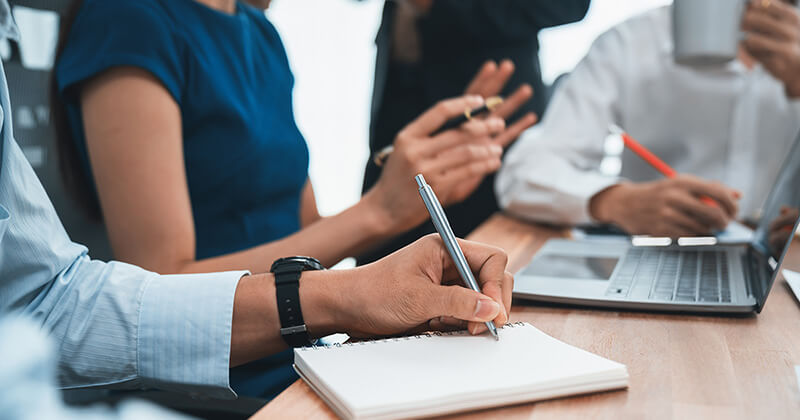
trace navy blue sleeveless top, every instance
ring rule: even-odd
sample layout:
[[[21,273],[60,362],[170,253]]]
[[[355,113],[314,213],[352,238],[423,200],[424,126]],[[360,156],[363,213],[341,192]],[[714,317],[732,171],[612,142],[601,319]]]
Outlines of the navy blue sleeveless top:
[[[85,0],[70,32],[67,45],[56,67],[57,81],[85,170],[91,176],[86,147],[77,87],[84,81],[112,67],[133,66],[146,70],[157,78],[181,108],[185,166],[196,232],[196,258],[200,259],[238,251],[282,238],[300,230],[299,209],[301,192],[307,179],[309,159],[307,145],[295,123],[292,100],[293,78],[281,39],[262,11],[239,2],[235,15],[224,14],[192,0]]]

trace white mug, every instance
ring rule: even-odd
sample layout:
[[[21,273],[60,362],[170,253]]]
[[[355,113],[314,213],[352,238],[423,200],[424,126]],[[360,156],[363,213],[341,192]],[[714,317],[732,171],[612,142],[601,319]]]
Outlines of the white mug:
[[[739,45],[742,38],[741,21],[747,0],[674,0],[672,8],[673,50],[674,59],[677,63],[695,65],[708,65],[721,64],[734,60],[737,56]]]

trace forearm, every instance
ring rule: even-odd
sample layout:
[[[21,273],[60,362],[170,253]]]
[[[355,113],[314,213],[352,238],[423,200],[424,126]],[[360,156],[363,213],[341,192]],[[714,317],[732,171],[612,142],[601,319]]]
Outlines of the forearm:
[[[179,268],[179,272],[186,273],[223,271],[233,269],[245,269],[255,272],[265,272],[274,260],[287,256],[298,255],[311,256],[319,260],[326,266],[331,266],[345,258],[356,255],[392,235],[392,227],[382,221],[386,218],[381,216],[370,202],[370,198],[365,198],[355,205],[334,216],[322,218],[296,233],[285,238],[246,250],[212,258],[185,263]]]
[[[240,281],[235,294],[231,340],[231,366],[237,366],[284,350],[286,345],[279,332],[281,328],[277,306],[274,277],[270,274],[243,277]],[[343,300],[339,298],[339,291],[343,290],[343,282],[347,281],[347,271],[329,270],[331,271],[303,272],[300,284],[299,294],[304,321],[311,337],[316,338],[343,330],[343,325],[337,317],[343,311],[336,306]]]

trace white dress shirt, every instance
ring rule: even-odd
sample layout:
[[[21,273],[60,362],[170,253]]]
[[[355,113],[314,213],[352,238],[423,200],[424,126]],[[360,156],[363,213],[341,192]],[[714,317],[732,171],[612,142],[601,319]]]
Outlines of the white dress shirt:
[[[511,213],[528,219],[556,224],[592,223],[588,208],[589,200],[598,192],[625,179],[637,182],[659,179],[661,175],[627,149],[623,154],[620,177],[603,175],[599,170],[609,123],[617,124],[679,172],[719,181],[743,193],[740,217],[754,216],[763,204],[784,158],[800,129],[800,102],[788,99],[782,84],[759,66],[748,69],[738,61],[714,68],[695,68],[678,65],[672,59],[671,8],[666,5],[623,22],[599,37],[585,57],[557,90],[540,124],[526,131],[507,153],[496,181],[496,189],[501,207]]]
[[[86,248],[70,240],[43,188],[13,137],[12,116],[4,71],[0,63],[0,313],[21,313],[34,320],[53,338],[57,347],[58,383],[61,388],[98,387],[127,388],[156,388],[221,398],[233,398],[237,395],[229,387],[229,367],[234,294],[239,280],[247,271],[209,274],[162,276],[128,264],[93,260],[88,257]],[[0,0],[0,40],[17,35],[6,0]]]

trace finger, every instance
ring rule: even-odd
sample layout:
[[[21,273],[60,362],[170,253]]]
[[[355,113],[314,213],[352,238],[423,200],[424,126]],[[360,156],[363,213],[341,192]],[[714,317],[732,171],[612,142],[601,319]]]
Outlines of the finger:
[[[455,318],[443,317],[438,317],[440,318],[435,318],[429,321],[429,326],[431,330],[440,331],[454,331],[463,330],[468,328],[468,324],[466,321],[456,320],[456,322],[444,322],[443,319],[453,319]]]
[[[432,319],[442,317],[450,317],[465,321],[474,322],[489,322],[495,319],[501,311],[501,305],[490,297],[462,286],[431,285],[431,292],[427,294],[428,298],[427,306],[430,311],[427,318]]]
[[[649,234],[650,235],[658,237],[666,237],[673,238],[688,237],[693,236],[696,234],[684,227],[678,224],[673,224],[672,222],[664,220],[652,230]]]
[[[501,92],[515,70],[515,66],[511,60],[506,59],[501,61],[501,62],[496,73],[489,78],[487,80],[478,93],[485,98],[497,95]]]
[[[527,129],[533,125],[538,121],[536,114],[532,113],[528,113],[508,127],[505,131],[494,138],[494,142],[502,147],[506,147],[516,139]]]
[[[754,9],[746,13],[742,21],[742,30],[749,32],[753,32],[769,36],[775,39],[786,41],[794,39],[795,32],[790,24],[777,21],[768,14],[758,9]]]
[[[483,177],[496,171],[500,168],[502,162],[500,157],[496,157],[485,160],[481,160],[457,167],[447,171],[442,174],[437,183],[442,186],[442,190],[449,190],[464,182],[474,181],[476,177]]]
[[[785,42],[782,42],[765,35],[753,32],[748,32],[743,42],[746,48],[754,54],[784,54],[786,49]]]
[[[510,321],[510,312],[512,303],[513,295],[514,277],[511,272],[506,271],[504,274],[502,289],[503,301],[503,305],[507,312],[508,316],[506,322]]]
[[[795,23],[800,22],[800,18],[797,11],[791,6],[781,1],[769,1],[767,4],[759,0],[757,0],[750,3],[748,10],[757,10],[768,14],[777,21],[793,22]]]
[[[474,119],[464,124],[459,129],[449,130],[434,137],[419,145],[421,155],[427,157],[432,157],[458,146],[468,143],[486,143],[487,139],[500,133],[505,129],[505,121],[497,117],[491,117],[484,120]]]
[[[476,275],[476,281],[484,294],[493,298],[497,302],[503,305],[503,308],[506,314],[506,318],[503,323],[507,321],[507,314],[510,312],[511,302],[510,294],[513,286],[513,277],[507,276],[507,270],[508,258],[506,253],[501,249],[478,243],[459,239],[459,244],[471,269]]]
[[[434,174],[454,170],[462,166],[478,162],[490,161],[501,157],[503,152],[502,146],[491,143],[482,145],[476,144],[469,144],[461,145],[443,152],[433,159],[427,161],[421,165],[422,172]]]
[[[667,198],[669,205],[676,209],[675,214],[673,220],[679,221],[681,225],[686,227],[696,234],[707,234],[714,230],[721,230],[725,228],[730,221],[730,217],[719,207],[711,206],[705,203],[698,197],[688,191],[670,194]],[[687,222],[686,218],[694,221],[695,223]],[[681,214],[687,217],[681,217]]]
[[[707,196],[711,198],[718,203],[730,218],[735,217],[738,212],[738,204],[736,198],[736,192],[719,183],[706,181],[690,176],[682,176],[676,179],[678,183],[698,197]]]
[[[684,236],[705,235],[711,235],[712,227],[700,221],[679,209],[670,208],[662,213],[662,218],[672,226],[677,227],[680,231],[689,234]],[[677,237],[681,235],[670,234],[669,237]],[[688,199],[693,199],[690,195]]]
[[[517,89],[516,89],[512,95],[507,98],[494,110],[493,114],[505,119],[509,118],[518,109],[524,104],[529,101],[533,94],[533,89],[529,84],[524,84]]]
[[[402,132],[402,137],[427,137],[444,124],[448,120],[464,114],[465,111],[473,109],[483,105],[484,101],[482,97],[475,95],[462,96],[462,97],[444,100],[439,102],[405,127]]]
[[[483,64],[478,72],[468,85],[465,91],[465,94],[474,95],[480,95],[482,88],[486,83],[494,74],[497,70],[497,64],[492,60],[488,60]]]

